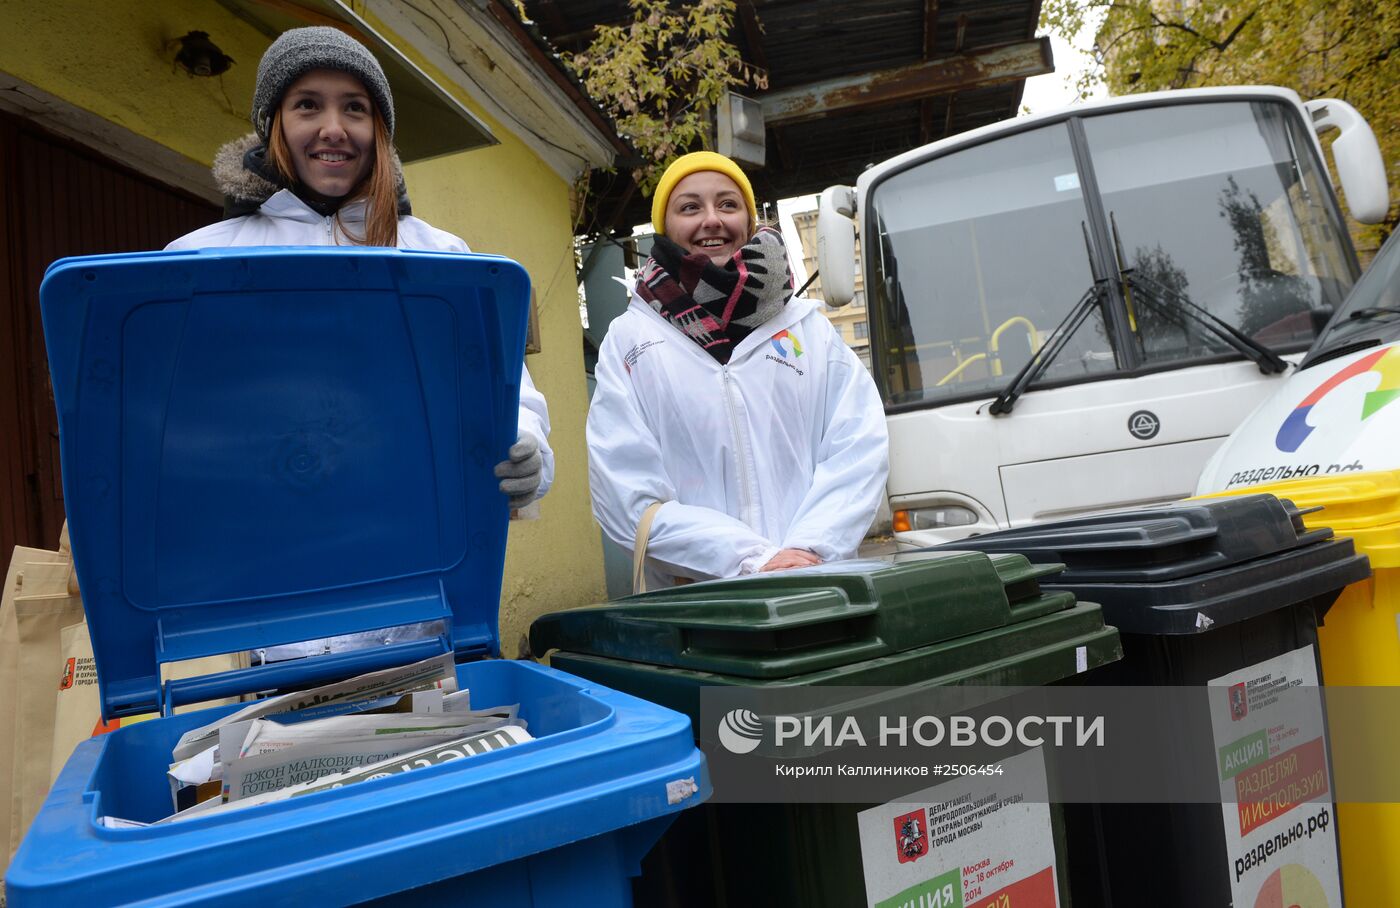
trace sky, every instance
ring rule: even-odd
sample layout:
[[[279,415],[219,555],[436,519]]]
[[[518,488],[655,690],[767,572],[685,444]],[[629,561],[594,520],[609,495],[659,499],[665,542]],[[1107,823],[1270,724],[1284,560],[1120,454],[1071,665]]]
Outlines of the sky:
[[[1055,72],[1026,80],[1021,115],[1042,113],[1079,103],[1073,85],[1077,79],[1092,63],[1090,56],[1077,50],[1067,41],[1055,34],[1050,35]],[[801,259],[801,246],[792,218],[792,213],[811,210],[816,207],[817,197],[813,195],[779,200],[777,213],[780,227],[788,246],[790,262],[797,286],[802,286],[807,278],[806,269]],[[1087,48],[1092,42],[1092,36],[1097,27],[1095,22],[1076,35],[1074,44]],[[1100,85],[1089,99],[1107,97],[1106,91]]]

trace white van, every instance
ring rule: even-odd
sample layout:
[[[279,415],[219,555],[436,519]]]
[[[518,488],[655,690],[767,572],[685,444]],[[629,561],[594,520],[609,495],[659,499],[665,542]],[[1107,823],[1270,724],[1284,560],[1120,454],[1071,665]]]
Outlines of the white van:
[[[1288,479],[1400,468],[1400,233],[1388,239],[1372,264],[1297,369],[1276,393],[1256,409],[1209,460],[1196,488],[1202,494]]]

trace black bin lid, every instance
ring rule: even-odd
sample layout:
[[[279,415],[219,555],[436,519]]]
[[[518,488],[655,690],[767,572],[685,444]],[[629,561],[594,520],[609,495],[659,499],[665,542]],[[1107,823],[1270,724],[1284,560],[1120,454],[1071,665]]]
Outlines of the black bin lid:
[[[1330,528],[1305,529],[1301,509],[1270,494],[1260,494],[1233,498],[1188,500],[1163,506],[1106,513],[976,536],[931,549],[1023,554],[1034,563],[1062,563],[1065,570],[1042,581],[1042,588],[1072,590],[1078,599],[1102,604],[1106,621],[1124,632],[1146,634],[1191,634],[1211,631],[1267,612],[1323,598],[1328,605],[1345,586],[1370,575],[1369,561],[1355,552],[1350,539],[1335,539]]]

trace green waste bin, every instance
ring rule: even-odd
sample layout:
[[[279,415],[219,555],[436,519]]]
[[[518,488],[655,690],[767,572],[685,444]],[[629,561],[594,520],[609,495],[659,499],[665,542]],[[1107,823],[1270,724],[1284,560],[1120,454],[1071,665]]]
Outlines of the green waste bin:
[[[939,552],[886,561],[861,561],[670,588],[593,607],[549,614],[535,621],[529,638],[534,653],[551,653],[551,666],[687,713],[700,737],[700,691],[719,685],[766,689],[821,686],[903,687],[917,685],[1037,686],[1061,682],[1122,657],[1118,631],[1104,625],[1099,605],[1077,601],[1073,593],[1042,591],[1039,581],[1058,572],[1057,565],[1031,565],[1023,556]],[[645,862],[635,890],[638,905],[700,906],[768,905],[847,906],[886,902],[878,893],[867,897],[858,824],[861,804],[713,804],[676,824]],[[1063,833],[1058,809],[1045,804],[1045,834],[1036,846],[1052,856],[1040,880],[1022,883],[1047,887],[1068,904]]]

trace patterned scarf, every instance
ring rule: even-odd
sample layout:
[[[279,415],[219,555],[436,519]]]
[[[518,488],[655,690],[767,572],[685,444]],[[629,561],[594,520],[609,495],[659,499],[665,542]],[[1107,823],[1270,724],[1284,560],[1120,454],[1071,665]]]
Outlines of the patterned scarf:
[[[652,254],[640,270],[637,290],[642,299],[720,363],[728,364],[734,348],[743,338],[778,314],[793,294],[794,284],[781,234],[772,228],[763,227],[721,267],[702,254],[689,254],[665,236],[657,236]]]

